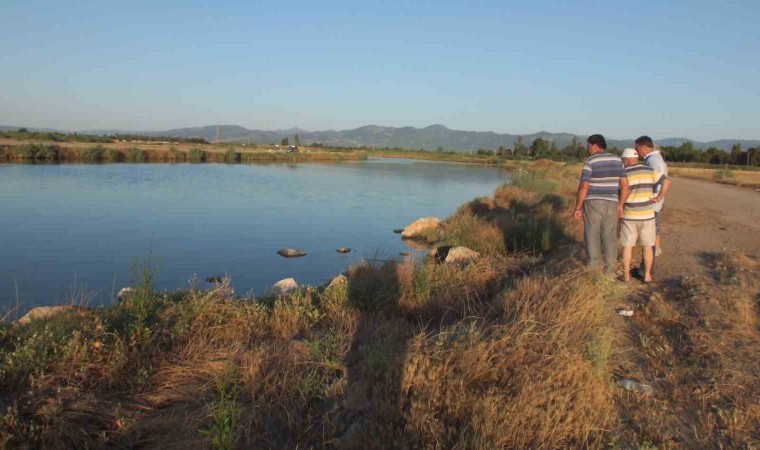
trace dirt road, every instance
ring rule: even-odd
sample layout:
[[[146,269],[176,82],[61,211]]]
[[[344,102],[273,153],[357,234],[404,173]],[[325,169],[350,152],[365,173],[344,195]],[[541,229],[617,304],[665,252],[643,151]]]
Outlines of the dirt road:
[[[663,254],[657,259],[655,281],[669,283],[682,276],[705,275],[705,267],[702,263],[712,252],[740,252],[760,259],[760,192],[748,189],[743,189],[711,182],[674,177],[663,213]]]

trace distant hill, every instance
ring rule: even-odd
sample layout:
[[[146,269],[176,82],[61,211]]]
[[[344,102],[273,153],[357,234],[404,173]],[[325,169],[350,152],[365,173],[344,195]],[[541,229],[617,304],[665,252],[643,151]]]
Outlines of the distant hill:
[[[512,148],[520,136],[513,134],[500,134],[492,132],[453,130],[437,123],[424,128],[404,127],[388,127],[369,125],[350,130],[309,131],[296,128],[284,130],[263,130],[249,129],[235,125],[223,125],[219,127],[222,142],[267,144],[279,142],[287,136],[293,144],[294,135],[298,134],[302,144],[307,145],[317,142],[329,146],[359,147],[363,146],[380,148],[389,147],[434,150],[441,148],[448,150],[473,151],[480,149],[496,149],[500,146]],[[164,131],[87,130],[78,132],[87,134],[106,135],[121,133],[186,138],[202,138],[214,143],[216,137],[217,125],[199,127],[173,129]],[[667,138],[656,141],[662,146],[680,146],[683,142],[691,141],[696,149],[705,149],[712,146],[729,151],[734,144],[739,143],[745,148],[760,147],[760,140],[725,139],[707,142],[694,141],[687,138]],[[541,132],[522,135],[524,145],[530,145],[535,139],[540,138],[553,142],[559,149],[570,144],[575,136],[580,144],[585,143],[586,135],[578,136],[568,133]],[[608,146],[621,149],[633,146],[633,138],[629,140],[608,140]],[[4,127],[0,126],[0,130],[14,130],[19,127]],[[50,128],[38,131],[56,131]]]

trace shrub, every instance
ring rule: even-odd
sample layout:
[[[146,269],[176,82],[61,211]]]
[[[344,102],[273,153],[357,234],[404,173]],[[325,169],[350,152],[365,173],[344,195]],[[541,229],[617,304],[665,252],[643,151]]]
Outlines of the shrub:
[[[128,149],[125,160],[128,162],[137,163],[145,162],[147,161],[147,157],[144,151],[138,148],[133,147]]]
[[[183,162],[187,160],[187,154],[184,152],[180,151],[174,146],[172,146],[169,151],[171,155],[171,159],[175,162]]]
[[[716,169],[712,177],[716,180],[721,180],[735,178],[735,172],[727,168]]]
[[[98,145],[93,147],[85,149],[81,156],[82,161],[88,163],[97,163],[102,162],[105,153],[105,149],[102,145]]]
[[[48,145],[46,146],[39,146],[41,147],[37,152],[35,156],[36,161],[37,160],[54,161],[58,161],[60,157],[60,148],[54,145]]]
[[[522,189],[533,192],[540,195],[545,195],[554,193],[557,187],[557,182],[551,179],[547,178],[546,173],[541,171],[532,171],[525,173],[520,173],[513,175],[512,184]]]
[[[199,162],[205,162],[207,158],[207,153],[204,151],[200,149],[196,148],[192,148],[189,152],[188,157],[189,161],[192,162],[198,163]]]
[[[106,161],[113,162],[120,162],[124,160],[124,155],[119,151],[115,149],[109,149],[106,149],[103,155],[103,159]]]
[[[239,163],[241,159],[241,157],[240,153],[238,153],[232,148],[228,148],[224,155],[223,159],[225,163]]]
[[[24,144],[14,148],[12,154],[15,159],[22,159],[36,161],[34,160],[57,161],[60,155],[60,148],[54,145],[30,144]]]

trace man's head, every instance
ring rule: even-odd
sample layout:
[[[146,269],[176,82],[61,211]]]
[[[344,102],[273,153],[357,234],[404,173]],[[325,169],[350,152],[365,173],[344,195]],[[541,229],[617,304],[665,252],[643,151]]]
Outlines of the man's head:
[[[621,155],[622,160],[625,166],[630,166],[635,165],[639,163],[639,156],[637,152],[634,148],[626,148]]]
[[[644,157],[653,151],[654,145],[652,139],[648,136],[641,136],[635,140],[635,149],[640,157]]]
[[[591,155],[605,151],[607,147],[606,141],[604,137],[600,134],[595,134],[588,137],[587,142],[587,152]]]

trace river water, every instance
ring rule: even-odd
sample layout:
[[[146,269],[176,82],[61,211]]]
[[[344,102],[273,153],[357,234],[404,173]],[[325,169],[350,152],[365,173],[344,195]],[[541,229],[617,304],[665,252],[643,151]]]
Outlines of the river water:
[[[259,295],[280,279],[292,277],[300,284],[321,284],[362,259],[400,259],[399,253],[410,250],[392,229],[401,228],[418,218],[429,216],[448,217],[460,205],[476,197],[492,194],[497,186],[508,181],[508,172],[484,166],[391,159],[373,159],[366,161],[335,164],[190,164],[0,165],[0,314],[19,305],[18,314],[34,306],[66,303],[86,296],[91,306],[109,305],[120,288],[130,285],[130,265],[135,258],[145,259],[149,252],[159,268],[157,288],[169,290],[188,286],[188,280],[196,273],[199,287],[206,287],[206,277],[228,274],[237,293]],[[275,253],[286,246],[307,251],[306,257],[287,259]],[[354,249],[346,255],[335,252],[340,246]]]

